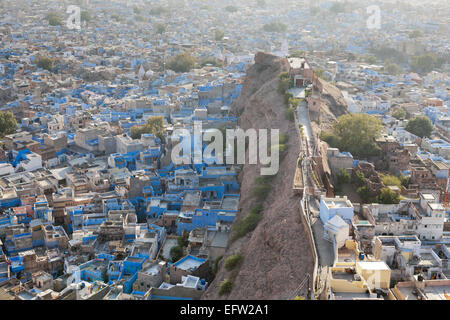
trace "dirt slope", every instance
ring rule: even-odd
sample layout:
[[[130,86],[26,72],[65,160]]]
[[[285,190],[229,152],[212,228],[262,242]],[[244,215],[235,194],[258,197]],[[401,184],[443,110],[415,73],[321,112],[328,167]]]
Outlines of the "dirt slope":
[[[282,160],[278,174],[272,181],[272,191],[263,204],[264,208],[263,217],[254,231],[230,244],[224,257],[219,265],[219,270],[216,277],[202,298],[207,299],[286,299],[297,287],[307,273],[312,274],[313,266],[312,250],[300,218],[300,198],[293,195],[292,186],[299,149],[299,142],[294,123],[286,120],[283,98],[277,91],[279,73],[288,70],[287,61],[268,54],[258,53],[255,58],[255,64],[248,70],[242,93],[234,107],[240,115],[239,126],[244,129],[253,128],[276,128],[289,136],[287,155]],[[241,173],[241,195],[240,208],[236,220],[242,219],[256,202],[251,196],[255,177],[260,175],[260,165],[245,165]],[[230,273],[225,270],[223,263],[227,256],[240,253],[245,258],[239,268]],[[220,282],[226,279],[232,279],[233,288],[230,294],[225,296],[218,296]]]

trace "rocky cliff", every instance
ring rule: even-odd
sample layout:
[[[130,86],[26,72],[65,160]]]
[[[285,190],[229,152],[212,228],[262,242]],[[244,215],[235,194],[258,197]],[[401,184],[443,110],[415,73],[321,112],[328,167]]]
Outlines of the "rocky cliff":
[[[307,274],[312,274],[313,268],[312,250],[300,216],[300,198],[294,195],[292,188],[299,149],[299,139],[294,123],[286,119],[283,96],[277,92],[279,73],[289,70],[287,60],[269,54],[258,53],[255,58],[255,64],[249,68],[242,92],[234,106],[235,111],[239,114],[239,126],[244,129],[276,128],[288,136],[288,149],[280,164],[279,172],[271,181],[272,190],[262,204],[264,208],[261,219],[255,230],[229,244],[225,255],[218,265],[218,271],[215,278],[202,298],[207,299],[288,299]],[[247,165],[243,167],[240,177],[241,189],[241,199],[237,216],[233,228],[236,226],[236,222],[245,217],[253,206],[257,203],[252,194],[255,178],[260,175],[260,165]],[[243,258],[241,263],[235,270],[227,271],[224,267],[224,260],[234,254],[240,254]],[[225,278],[233,282],[231,293],[219,297],[219,285]]]
[[[322,79],[318,79],[322,87],[321,98],[324,103],[321,106],[319,112],[310,112],[310,116],[313,121],[312,124],[312,129],[316,135],[320,135],[322,130],[329,131],[331,130],[333,125],[336,121],[338,117],[348,112],[347,108],[348,108],[347,104],[341,91],[337,87],[330,83]],[[320,119],[320,121],[316,120]]]

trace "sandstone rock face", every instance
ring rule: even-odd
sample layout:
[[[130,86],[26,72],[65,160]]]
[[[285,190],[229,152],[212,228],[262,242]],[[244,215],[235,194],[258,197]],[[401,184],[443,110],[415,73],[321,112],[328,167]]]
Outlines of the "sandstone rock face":
[[[288,299],[307,274],[313,275],[313,262],[312,249],[300,216],[300,198],[294,195],[292,188],[300,145],[298,135],[294,123],[286,119],[283,98],[277,91],[279,73],[288,71],[288,64],[286,60],[269,54],[259,53],[255,56],[255,64],[249,68],[242,93],[234,105],[235,110],[240,114],[239,126],[244,129],[252,128],[259,129],[278,129],[289,136],[287,154],[281,161],[279,172],[272,180],[272,191],[263,203],[264,208],[263,217],[254,231],[230,244],[224,257],[221,261],[216,277],[202,298],[207,299]],[[260,165],[246,165],[240,174],[241,191],[241,199],[236,221],[242,219],[257,202],[251,195],[254,187],[254,179],[260,175]],[[237,253],[245,257],[238,270],[227,272],[223,264],[227,257]],[[229,279],[234,283],[230,295],[218,296],[219,286],[224,279]]]

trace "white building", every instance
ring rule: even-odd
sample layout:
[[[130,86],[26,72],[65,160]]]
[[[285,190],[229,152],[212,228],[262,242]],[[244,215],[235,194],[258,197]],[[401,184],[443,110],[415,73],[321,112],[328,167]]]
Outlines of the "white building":
[[[336,215],[338,215],[344,220],[351,222],[353,218],[354,212],[354,208],[352,203],[348,200],[346,196],[342,197],[329,198],[322,196],[320,204],[320,218],[324,224]]]
[[[332,240],[334,238],[336,241],[336,247],[339,248],[343,247],[345,245],[345,241],[350,238],[349,237],[349,226],[339,215],[335,215],[334,217],[330,219],[326,222],[324,227],[326,234],[325,236],[330,238],[328,239]]]
[[[441,203],[437,203],[437,201],[432,194],[420,194],[420,203],[421,209],[415,208],[416,213],[420,217],[418,226],[417,227],[417,233],[420,239],[427,240],[436,240],[441,239],[443,233],[445,217],[445,213],[443,205]]]
[[[142,143],[138,140],[133,140],[132,138],[125,134],[121,135],[117,135],[115,138],[116,142],[116,147],[117,153],[124,154],[131,152],[139,151],[143,149],[143,147]]]
[[[414,200],[406,200],[394,205],[372,204],[368,206],[371,215],[375,222],[375,233],[378,235],[392,235],[396,236],[407,235],[417,235],[420,240],[438,240],[442,238],[445,218],[445,211],[443,206],[434,195],[420,193],[420,201]]]
[[[41,156],[35,153],[30,153],[26,155],[26,159],[21,161],[16,167],[16,171],[20,172],[21,171],[31,171],[36,170],[42,168],[42,160]]]
[[[208,283],[203,281],[198,277],[192,276],[193,275],[190,275],[186,276],[182,276],[182,282],[177,284],[176,285],[176,286],[180,286],[186,288],[205,291]]]
[[[11,164],[7,163],[0,163],[0,176],[9,175],[13,173],[14,173],[14,168]]]

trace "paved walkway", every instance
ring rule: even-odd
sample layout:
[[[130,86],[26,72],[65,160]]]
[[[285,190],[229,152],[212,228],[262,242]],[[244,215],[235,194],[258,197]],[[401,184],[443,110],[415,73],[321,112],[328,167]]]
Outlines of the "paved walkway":
[[[324,227],[319,217],[319,212],[313,204],[315,202],[310,202],[310,210],[313,216],[311,218],[311,225],[318,255],[319,263],[320,266],[332,266],[334,262],[334,253],[333,244],[329,241],[323,238],[324,232]]]
[[[315,153],[314,148],[314,140],[313,131],[311,126],[311,122],[309,116],[309,112],[306,101],[304,100],[302,101],[301,101],[297,109],[297,113],[298,123],[302,126],[304,135],[306,139],[307,143],[307,156],[311,156]]]

